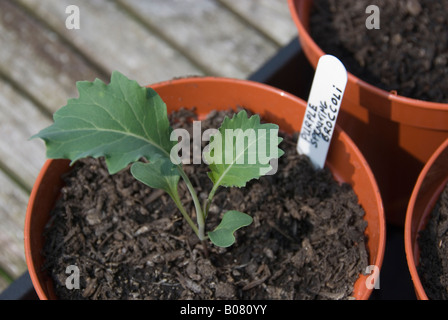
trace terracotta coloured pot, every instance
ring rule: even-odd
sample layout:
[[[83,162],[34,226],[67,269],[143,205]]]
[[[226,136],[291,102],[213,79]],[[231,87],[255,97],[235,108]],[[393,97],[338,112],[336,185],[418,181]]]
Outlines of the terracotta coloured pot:
[[[306,105],[304,101],[285,92],[256,82],[221,78],[185,78],[152,85],[166,103],[169,111],[177,110],[182,107],[190,108],[195,107],[199,114],[204,116],[213,110],[224,110],[238,106],[243,106],[259,114],[265,119],[278,124],[283,131],[289,132],[298,131],[301,125]],[[385,221],[381,197],[373,175],[362,155],[353,142],[341,129],[337,127],[333,139],[327,160],[327,165],[331,170],[338,181],[343,181],[352,185],[359,199],[360,203],[366,212],[365,218],[368,223],[366,234],[368,238],[367,244],[370,255],[369,263],[380,268],[382,264],[385,246]],[[48,160],[40,173],[32,191],[27,212],[25,226],[25,243],[26,257],[30,275],[37,293],[41,299],[51,299],[55,298],[51,281],[41,270],[43,263],[41,252],[43,241],[42,231],[49,218],[50,211],[59,195],[59,191],[62,185],[61,174],[69,170],[69,162],[65,160]],[[359,299],[367,299],[372,291],[366,284],[367,276],[361,274],[354,288],[354,298]]]
[[[418,242],[419,232],[424,230],[429,219],[432,211],[448,181],[448,138],[434,153],[430,158],[419,176],[411,196],[407,212],[405,224],[405,246],[407,262],[411,275],[417,297],[422,300],[428,300],[428,299],[417,272],[417,267],[419,263],[420,252]]]
[[[414,185],[419,173],[428,159],[439,145],[448,137],[448,104],[429,102],[404,97],[378,88],[358,78],[349,72],[347,84],[338,121],[343,130],[351,137],[366,158],[374,173],[381,191],[384,204],[387,221],[396,225],[403,226],[408,202]],[[303,50],[310,64],[315,68],[320,57],[325,54],[321,48],[312,39],[309,32],[309,18],[313,0],[288,0],[290,11],[298,30],[299,38]]]

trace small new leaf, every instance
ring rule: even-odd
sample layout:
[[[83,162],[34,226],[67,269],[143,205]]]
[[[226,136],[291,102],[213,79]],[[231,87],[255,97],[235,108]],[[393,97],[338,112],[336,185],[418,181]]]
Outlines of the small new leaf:
[[[214,230],[208,233],[210,240],[216,245],[220,247],[228,247],[232,245],[235,241],[234,232],[242,227],[250,225],[254,219],[248,215],[238,211],[232,210],[225,213],[221,222]]]
[[[266,124],[261,124],[259,115],[254,115],[248,118],[246,111],[242,110],[231,119],[226,116],[217,134],[212,136],[210,142],[208,150],[204,150],[204,158],[208,163],[211,171],[208,174],[213,183],[215,188],[218,186],[235,187],[244,187],[248,181],[262,176],[271,170],[270,160],[279,158],[284,152],[278,148],[278,144],[283,140],[278,135],[278,126],[270,123]]]
[[[31,138],[40,137],[46,142],[47,158],[66,158],[74,161],[87,157],[99,157],[104,156],[110,173],[112,174],[124,169],[127,165],[144,157],[151,161],[157,157],[168,158],[174,142],[170,141],[171,129],[167,115],[166,105],[153,89],[143,87],[118,72],[113,72],[109,86],[97,79],[93,82],[82,81],[77,83],[79,98],[69,100],[67,105],[58,110],[54,115],[54,123]]]
[[[135,162],[131,167],[131,173],[135,178],[148,186],[152,188],[165,190],[172,198],[176,197],[177,193],[177,188],[180,177],[179,173],[176,167],[170,161],[163,158],[159,158],[149,163]]]

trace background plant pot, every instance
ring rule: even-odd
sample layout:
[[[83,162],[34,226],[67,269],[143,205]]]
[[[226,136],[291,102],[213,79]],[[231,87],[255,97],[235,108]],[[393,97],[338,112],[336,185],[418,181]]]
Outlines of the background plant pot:
[[[448,136],[448,104],[429,102],[404,97],[392,92],[388,92],[371,85],[355,76],[349,72],[347,85],[341,107],[338,123],[342,128],[353,140],[366,158],[374,173],[381,191],[384,204],[387,221],[396,225],[403,226],[408,202],[416,180],[425,163],[435,150]],[[312,0],[288,0],[291,13],[298,30],[300,43],[309,62],[315,68],[320,57],[325,54],[309,35],[309,20],[312,4]]]
[[[407,212],[405,224],[405,243],[406,257],[416,293],[418,298],[424,300],[428,299],[419,277],[417,270],[419,262],[420,252],[418,242],[419,232],[425,228],[434,207],[448,181],[448,138],[434,153],[430,158],[424,167],[419,176],[411,196]]]
[[[306,106],[304,101],[285,92],[266,85],[250,81],[208,77],[202,78],[195,77],[174,80],[152,85],[166,103],[169,112],[182,108],[195,108],[201,118],[213,110],[224,110],[241,106],[260,114],[264,119],[278,124],[282,131],[291,133],[300,129]],[[336,179],[351,184],[360,202],[366,213],[365,218],[368,223],[366,234],[368,238],[367,244],[370,257],[369,263],[380,268],[382,264],[385,246],[385,221],[381,197],[373,175],[361,153],[352,141],[341,129],[337,126],[327,160],[327,164]],[[41,299],[50,299],[54,298],[51,282],[41,271],[43,260],[41,253],[43,239],[42,232],[49,219],[50,211],[56,200],[62,183],[61,174],[69,170],[68,161],[64,160],[48,160],[44,166],[36,182],[31,195],[27,212],[25,226],[25,248],[29,272],[37,293]],[[361,275],[355,285],[354,295],[356,299],[367,299],[372,291],[366,285],[367,276]]]

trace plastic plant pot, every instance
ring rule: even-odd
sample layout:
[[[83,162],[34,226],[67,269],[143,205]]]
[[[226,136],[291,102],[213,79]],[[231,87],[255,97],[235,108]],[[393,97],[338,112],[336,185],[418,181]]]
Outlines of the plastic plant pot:
[[[432,211],[448,181],[448,138],[434,153],[430,158],[424,167],[419,176],[412,193],[407,211],[405,225],[405,248],[407,261],[418,300],[429,300],[426,294],[417,271],[417,267],[419,263],[420,251],[418,242],[419,232],[424,230],[430,217]]]
[[[408,98],[378,88],[358,78],[349,72],[347,85],[341,107],[338,123],[342,128],[353,140],[366,158],[374,173],[381,191],[384,204],[387,221],[396,225],[403,226],[408,202],[416,180],[425,163],[435,150],[448,136],[448,104],[431,102]],[[325,53],[313,40],[309,32],[309,20],[312,4],[312,0],[288,0],[290,11],[297,28],[302,49],[311,65],[316,68],[318,60]]]
[[[242,106],[258,114],[268,121],[277,123],[282,131],[290,132],[299,131],[305,111],[306,104],[303,100],[278,89],[262,84],[250,81],[221,78],[206,77],[202,78],[195,77],[179,79],[151,85],[159,94],[166,103],[169,113],[182,107],[187,108],[195,107],[199,117],[207,115],[211,110],[226,110],[238,106]],[[385,247],[385,220],[382,202],[379,191],[373,175],[367,163],[358,149],[349,137],[338,126],[335,131],[327,160],[327,164],[337,181],[350,183],[366,213],[365,218],[368,224],[366,231],[370,265],[381,268]],[[48,160],[40,172],[31,194],[25,222],[25,243],[26,257],[30,275],[36,291],[40,299],[55,299],[51,280],[42,272],[43,258],[41,254],[42,245],[44,241],[42,231],[49,220],[50,212],[57,198],[62,184],[61,175],[69,170],[69,160]],[[368,299],[373,288],[367,284],[369,275],[360,275],[355,285],[353,294],[356,299]]]

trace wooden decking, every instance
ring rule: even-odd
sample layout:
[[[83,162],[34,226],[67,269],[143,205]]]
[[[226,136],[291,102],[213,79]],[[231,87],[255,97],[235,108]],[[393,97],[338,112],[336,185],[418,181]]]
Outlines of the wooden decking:
[[[51,123],[52,113],[65,104],[67,99],[76,96],[75,82],[79,80],[109,79],[110,73],[116,69],[143,85],[188,75],[211,75],[246,79],[279,49],[296,36],[296,29],[291,19],[286,0],[64,0],[0,0],[0,253],[0,292],[6,288],[11,281],[26,271],[23,243],[23,227],[28,197],[38,173],[45,160],[45,149],[43,143],[37,140],[28,141],[29,137]],[[79,9],[79,29],[68,29],[65,22],[72,12],[66,13],[68,5],[76,5]]]

